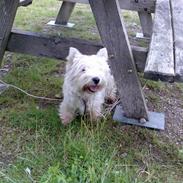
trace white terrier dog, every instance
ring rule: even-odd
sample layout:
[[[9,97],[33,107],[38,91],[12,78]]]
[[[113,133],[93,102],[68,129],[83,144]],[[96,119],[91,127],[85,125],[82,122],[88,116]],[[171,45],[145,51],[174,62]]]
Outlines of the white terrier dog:
[[[116,97],[116,86],[107,61],[108,60],[108,56],[106,48],[100,49],[96,55],[89,55],[91,56],[81,54],[76,48],[71,47],[69,51],[68,57],[66,58],[68,61],[66,65],[66,70],[63,87],[63,94],[64,98],[62,103],[60,104],[59,113],[61,119],[63,124],[67,124],[71,122],[74,118],[77,110],[82,116],[85,112],[89,113],[91,120],[95,120],[101,116],[102,106],[106,97],[108,100],[114,101]]]

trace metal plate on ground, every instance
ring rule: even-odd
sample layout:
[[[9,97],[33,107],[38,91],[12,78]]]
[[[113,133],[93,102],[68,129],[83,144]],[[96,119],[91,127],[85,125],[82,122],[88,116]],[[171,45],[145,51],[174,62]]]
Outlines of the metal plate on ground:
[[[149,121],[148,121],[145,123],[140,123],[140,121],[136,119],[128,118],[124,116],[124,113],[121,106],[119,105],[118,105],[115,110],[114,117],[113,115],[113,120],[123,123],[133,125],[135,125],[148,128],[160,130],[164,130],[165,128],[165,117],[164,113],[150,112],[148,112],[149,117]]]
[[[67,23],[66,25],[60,24],[55,24],[55,21],[53,19],[51,22],[50,20],[47,24],[47,25],[56,26],[64,27],[71,28],[76,24],[73,23]]]
[[[142,39],[150,40],[150,37],[143,36],[145,35],[142,33],[136,33],[136,38],[141,39]]]

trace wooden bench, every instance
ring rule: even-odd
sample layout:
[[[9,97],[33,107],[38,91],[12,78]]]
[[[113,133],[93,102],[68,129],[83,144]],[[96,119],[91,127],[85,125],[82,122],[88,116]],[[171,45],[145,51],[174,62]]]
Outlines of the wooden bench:
[[[155,7],[155,0],[119,0],[119,5],[121,9],[133,11],[137,11],[140,21],[142,29],[143,35],[145,37],[150,37],[152,33],[152,17],[151,13],[154,13]],[[89,0],[61,0],[59,1],[63,1],[62,5],[59,11],[56,19],[54,23],[54,21],[50,21],[49,25],[61,25],[69,27],[71,27],[75,24],[72,24],[68,23],[69,19],[76,4],[76,3],[89,4]]]
[[[153,31],[146,64],[144,74],[145,77],[149,79],[167,81],[171,82],[178,81],[183,81],[183,19],[182,21],[183,13],[183,0],[157,0],[153,27]]]

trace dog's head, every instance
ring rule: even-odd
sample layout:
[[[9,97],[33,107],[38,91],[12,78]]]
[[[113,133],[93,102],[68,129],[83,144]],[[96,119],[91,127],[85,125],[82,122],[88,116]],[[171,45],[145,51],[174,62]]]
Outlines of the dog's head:
[[[90,94],[96,93],[97,92],[103,89],[106,85],[108,77],[110,73],[108,62],[107,64],[108,56],[106,48],[100,49],[97,53],[96,55],[83,55],[75,48],[70,47],[69,54],[67,57],[68,63],[67,61],[66,70],[66,75],[67,79],[69,79],[75,88],[80,92],[86,92]]]

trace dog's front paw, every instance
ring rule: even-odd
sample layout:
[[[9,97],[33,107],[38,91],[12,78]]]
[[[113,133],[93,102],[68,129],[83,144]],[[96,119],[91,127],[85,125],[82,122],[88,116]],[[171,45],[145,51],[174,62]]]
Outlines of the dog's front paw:
[[[71,123],[74,118],[74,115],[71,113],[63,113],[65,114],[60,114],[60,118],[63,125],[66,125],[70,123],[70,121]]]
[[[112,104],[115,103],[115,102],[117,99],[116,95],[110,95],[112,96],[107,96],[105,99],[108,104]]]
[[[90,120],[93,121],[97,121],[101,119],[102,115],[100,112],[94,111],[90,111]]]

